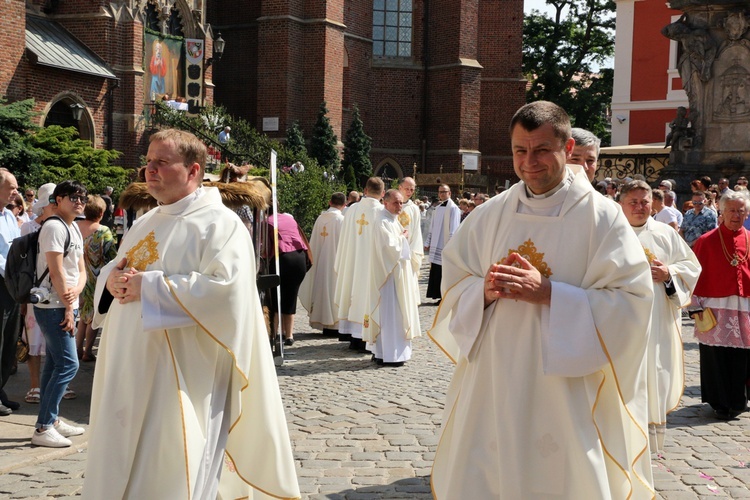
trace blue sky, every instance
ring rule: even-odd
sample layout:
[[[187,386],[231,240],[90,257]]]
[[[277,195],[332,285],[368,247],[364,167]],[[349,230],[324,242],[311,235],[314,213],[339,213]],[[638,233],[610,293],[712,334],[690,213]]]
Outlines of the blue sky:
[[[548,9],[548,5],[546,4],[545,0],[524,0],[524,12],[528,13],[533,9],[539,10],[543,12]]]

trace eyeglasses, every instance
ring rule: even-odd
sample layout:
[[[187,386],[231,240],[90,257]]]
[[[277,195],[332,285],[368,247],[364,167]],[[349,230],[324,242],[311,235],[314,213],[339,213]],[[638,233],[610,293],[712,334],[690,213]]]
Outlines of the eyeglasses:
[[[25,197],[29,198],[33,198],[34,197],[34,193],[27,193],[26,192]]]
[[[79,203],[86,204],[88,201],[88,196],[80,195],[67,195],[67,196],[72,203]]]
[[[450,190],[439,190],[438,193],[450,193]]]
[[[694,201],[693,200],[692,205],[697,206],[705,205],[704,204],[704,202],[698,202]]]

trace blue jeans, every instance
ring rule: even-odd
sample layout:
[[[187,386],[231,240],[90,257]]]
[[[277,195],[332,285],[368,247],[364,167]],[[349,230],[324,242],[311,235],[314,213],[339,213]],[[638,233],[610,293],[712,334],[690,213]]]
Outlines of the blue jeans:
[[[68,384],[75,376],[79,368],[74,333],[63,331],[60,325],[64,318],[65,312],[64,308],[45,309],[34,307],[35,318],[44,336],[46,343],[46,357],[41,379],[39,411],[36,428],[52,426],[58,420],[59,405]]]

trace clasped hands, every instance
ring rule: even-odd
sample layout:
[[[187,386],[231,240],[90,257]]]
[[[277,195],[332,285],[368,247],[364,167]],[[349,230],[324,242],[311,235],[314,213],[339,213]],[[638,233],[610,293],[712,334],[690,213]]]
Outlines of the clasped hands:
[[[496,264],[491,265],[484,279],[484,306],[488,306],[497,299],[507,298],[537,304],[549,304],[551,297],[551,284],[549,279],[545,277],[527,260],[519,254],[514,252]]]
[[[127,259],[123,258],[110,273],[107,279],[106,288],[120,304],[124,304],[140,300],[142,274],[134,268],[127,268]]]
[[[670,280],[670,275],[668,266],[664,264],[660,261],[658,259],[654,259],[650,265],[651,271],[652,280],[657,283],[662,283]]]

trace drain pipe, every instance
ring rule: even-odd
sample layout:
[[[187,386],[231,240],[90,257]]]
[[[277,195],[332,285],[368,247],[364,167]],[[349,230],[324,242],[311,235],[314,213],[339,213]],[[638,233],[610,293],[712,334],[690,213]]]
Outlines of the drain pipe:
[[[107,125],[107,149],[112,150],[113,148],[113,138],[114,134],[113,130],[114,122],[114,90],[118,88],[120,83],[120,79],[110,80],[110,84],[106,94],[107,94],[107,106],[108,110]]]

